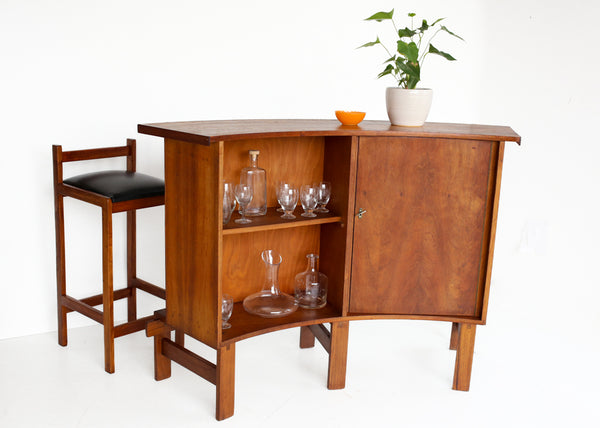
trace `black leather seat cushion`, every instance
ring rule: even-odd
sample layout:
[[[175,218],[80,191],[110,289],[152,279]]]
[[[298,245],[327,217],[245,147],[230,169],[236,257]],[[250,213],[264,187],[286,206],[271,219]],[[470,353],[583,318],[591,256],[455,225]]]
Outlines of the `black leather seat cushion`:
[[[136,199],[164,195],[165,188],[164,181],[155,177],[136,172],[116,171],[111,170],[82,174],[63,180],[63,183],[111,198],[112,202],[121,202]]]

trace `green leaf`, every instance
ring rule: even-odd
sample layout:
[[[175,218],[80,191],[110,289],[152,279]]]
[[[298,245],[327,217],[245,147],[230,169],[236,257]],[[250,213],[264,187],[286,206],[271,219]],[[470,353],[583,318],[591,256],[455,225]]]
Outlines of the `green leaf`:
[[[441,30],[443,30],[447,32],[447,33],[464,41],[464,39],[458,35],[449,30],[447,27],[443,26],[441,26]]]
[[[407,43],[401,40],[397,41],[397,51],[411,62],[418,62],[418,49],[417,45],[413,42]]]
[[[408,45],[407,43],[401,40],[400,40],[398,41],[397,42],[397,52],[403,56],[407,58],[408,56],[408,49],[409,51]]]
[[[445,58],[450,61],[454,61],[456,59],[449,54],[441,51],[440,51],[432,45],[430,43],[429,47],[429,51],[427,52],[434,54],[439,55]]]
[[[396,56],[392,56],[392,57],[385,61],[384,60],[384,64],[390,62],[394,62],[396,60]]]
[[[380,78],[383,77],[383,76],[391,74],[394,68],[393,68],[392,64],[388,64],[384,70],[376,77]]]
[[[376,13],[370,17],[365,19],[366,20],[377,20],[375,21],[380,22],[383,20],[392,19],[394,10],[393,8],[390,12],[380,12]]]
[[[377,40],[373,42],[369,42],[365,44],[358,47],[357,49],[360,48],[364,47],[368,47],[376,45],[381,43],[378,37],[377,36]]]
[[[403,73],[403,75],[399,86],[403,86],[409,89],[414,89],[420,80],[420,68],[417,64],[413,64],[402,62],[400,58],[396,61],[396,65]]]
[[[421,27],[418,28],[418,31],[422,33],[428,30],[429,26],[426,20],[424,19],[423,19]]]
[[[416,64],[407,63],[400,60],[397,60],[395,65],[407,75],[417,79],[417,81],[420,80],[420,67]]]
[[[418,61],[418,57],[419,51],[417,45],[413,42],[412,42],[408,44],[408,52],[407,59],[412,63],[417,63]]]
[[[417,32],[406,27],[403,29],[398,30],[398,36],[401,38],[405,37],[409,38],[413,37],[416,33]]]
[[[412,17],[416,16],[416,13],[411,13],[413,12],[409,13],[408,12],[408,16],[412,18]]]
[[[430,25],[432,27],[436,25],[436,24],[446,18],[440,18],[436,20]]]

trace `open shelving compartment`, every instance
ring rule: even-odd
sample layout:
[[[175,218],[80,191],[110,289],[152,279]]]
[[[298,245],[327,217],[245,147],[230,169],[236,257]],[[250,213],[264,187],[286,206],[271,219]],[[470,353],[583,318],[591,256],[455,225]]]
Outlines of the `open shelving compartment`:
[[[257,335],[286,328],[329,322],[344,315],[347,307],[346,277],[348,242],[349,193],[352,167],[352,137],[322,137],[267,138],[227,141],[223,143],[222,181],[239,182],[239,171],[248,163],[248,150],[260,150],[259,165],[267,171],[267,216],[251,217],[253,223],[241,226],[233,221],[240,216],[236,211],[228,224],[223,226],[220,235],[222,254],[222,262],[220,278],[220,294],[225,293],[233,296],[235,304],[230,323],[232,327],[221,332],[220,344],[224,345]],[[320,254],[319,270],[328,276],[328,303],[324,308],[313,310],[300,308],[292,314],[279,318],[262,318],[245,312],[242,302],[245,297],[261,289],[265,279],[265,268],[260,256],[262,250],[273,249],[280,253],[283,259],[279,273],[279,283],[282,291],[293,295],[295,275],[305,270],[307,265],[306,255],[310,253]],[[282,220],[276,208],[275,184],[281,180],[292,182],[296,187],[325,180],[332,183],[332,196],[327,206],[330,212],[308,219],[300,216],[303,210],[299,207],[295,210],[296,220]]]

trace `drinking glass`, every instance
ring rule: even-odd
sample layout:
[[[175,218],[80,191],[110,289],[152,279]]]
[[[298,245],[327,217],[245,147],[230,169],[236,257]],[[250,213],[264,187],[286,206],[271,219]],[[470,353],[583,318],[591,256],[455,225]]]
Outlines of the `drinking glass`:
[[[300,200],[303,208],[305,212],[300,216],[312,218],[317,216],[313,212],[317,204],[317,188],[310,185],[303,185],[300,192]]]
[[[223,293],[222,298],[222,329],[227,329],[231,327],[231,325],[228,321],[232,314],[234,302],[232,296]]]
[[[234,220],[236,223],[243,224],[251,223],[253,221],[245,217],[246,208],[252,199],[253,195],[252,187],[247,184],[239,184],[235,186],[235,197],[240,207],[242,218]]]
[[[229,182],[224,182],[223,203],[223,223],[224,225],[228,223],[231,217],[231,215],[235,207],[236,202],[233,184]]]
[[[323,181],[318,184],[315,184],[315,187],[317,187],[317,202],[320,206],[314,210],[315,212],[326,213],[330,211],[325,207],[329,201],[331,194],[331,185],[328,181]]]
[[[286,188],[288,189],[280,189],[279,194],[279,201],[285,213],[280,218],[289,219],[294,219],[297,217],[293,213],[297,204],[299,195],[298,193],[298,189],[291,187]]]
[[[279,181],[277,184],[276,190],[276,194],[279,204],[280,202],[280,207],[275,211],[280,212],[285,212],[283,206],[280,201],[280,195],[281,191],[283,191],[293,187],[292,184],[289,183],[285,181]]]

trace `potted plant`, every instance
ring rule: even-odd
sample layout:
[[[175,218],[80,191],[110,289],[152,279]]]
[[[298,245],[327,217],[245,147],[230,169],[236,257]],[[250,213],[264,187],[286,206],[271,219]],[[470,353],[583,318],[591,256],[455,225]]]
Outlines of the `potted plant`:
[[[389,12],[378,12],[366,19],[366,21],[391,21],[397,36],[396,47],[391,51],[380,41],[379,37],[373,42],[366,43],[358,48],[381,45],[390,57],[384,63],[386,68],[379,74],[378,78],[388,75],[393,76],[398,83],[397,87],[387,87],[386,92],[386,103],[388,115],[392,125],[407,126],[422,126],[426,119],[430,109],[433,91],[429,89],[415,88],[420,80],[423,63],[428,54],[438,55],[450,61],[456,60],[449,54],[439,50],[430,43],[440,32],[444,32],[456,38],[463,39],[439,23],[445,18],[436,19],[431,25],[424,18],[417,29],[414,25],[415,13],[408,13],[412,26],[398,29],[393,19],[394,9]],[[426,39],[425,33],[432,35]]]

